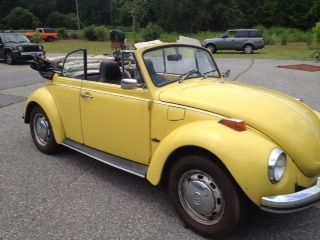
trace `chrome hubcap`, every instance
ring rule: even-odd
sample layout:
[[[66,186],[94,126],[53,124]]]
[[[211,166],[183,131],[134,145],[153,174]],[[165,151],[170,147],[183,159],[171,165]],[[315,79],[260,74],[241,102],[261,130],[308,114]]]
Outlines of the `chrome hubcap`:
[[[35,136],[38,143],[42,146],[48,145],[47,144],[49,140],[50,132],[49,128],[49,124],[46,118],[43,114],[39,113],[38,112],[34,118],[34,122],[33,123]]]
[[[213,48],[215,47],[211,45],[208,47],[212,54],[213,53],[214,53],[215,48]]]
[[[245,47],[245,52],[247,53],[251,53],[252,51],[252,47],[248,46]]]
[[[224,200],[221,192],[217,185],[214,181],[212,177],[204,172],[199,170],[190,170],[183,174],[179,181],[178,189],[179,193],[179,197],[183,207],[188,214],[196,221],[203,224],[207,225],[211,225],[217,223],[221,218],[224,211]]]

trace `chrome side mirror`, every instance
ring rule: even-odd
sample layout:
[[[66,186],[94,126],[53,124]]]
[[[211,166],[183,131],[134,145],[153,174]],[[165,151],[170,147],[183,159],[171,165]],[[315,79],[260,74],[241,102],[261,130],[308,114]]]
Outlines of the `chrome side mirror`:
[[[229,78],[230,76],[231,70],[230,69],[226,70],[226,71],[222,73],[222,77],[225,78]]]
[[[122,79],[121,82],[121,88],[124,89],[130,90],[138,88],[138,83],[136,79]]]

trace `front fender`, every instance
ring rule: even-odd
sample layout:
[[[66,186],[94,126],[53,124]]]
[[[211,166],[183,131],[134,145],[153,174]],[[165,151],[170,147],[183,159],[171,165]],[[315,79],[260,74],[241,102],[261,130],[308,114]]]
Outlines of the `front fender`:
[[[259,205],[261,201],[261,197],[292,192],[294,191],[296,177],[295,170],[295,166],[289,158],[288,163],[287,170],[282,180],[278,184],[273,184],[269,181],[268,174],[268,164],[269,156],[272,151],[277,145],[273,142],[250,128],[242,132],[238,132],[218,123],[214,120],[206,120],[204,121],[199,121],[184,125],[176,129],[166,136],[160,143],[151,159],[147,174],[147,179],[154,185],[159,184],[165,164],[171,153],[182,147],[189,146],[195,146],[206,150],[214,154],[225,166],[241,188],[252,201]]]
[[[30,122],[30,115],[32,108],[35,104],[39,105],[44,111],[46,114],[51,124],[54,134],[56,142],[59,144],[65,139],[65,133],[63,125],[56,105],[52,96],[48,89],[45,87],[38,89],[32,93],[28,99],[24,116],[25,120],[25,124]]]

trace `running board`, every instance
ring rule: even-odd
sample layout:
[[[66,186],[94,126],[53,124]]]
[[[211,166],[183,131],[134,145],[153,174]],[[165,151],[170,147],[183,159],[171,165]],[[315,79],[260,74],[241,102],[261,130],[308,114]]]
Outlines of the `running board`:
[[[122,158],[94,149],[69,139],[66,139],[62,141],[62,145],[92,158],[99,161],[111,166],[132,174],[133,174],[142,178],[145,178],[147,172],[148,166],[141,164]]]

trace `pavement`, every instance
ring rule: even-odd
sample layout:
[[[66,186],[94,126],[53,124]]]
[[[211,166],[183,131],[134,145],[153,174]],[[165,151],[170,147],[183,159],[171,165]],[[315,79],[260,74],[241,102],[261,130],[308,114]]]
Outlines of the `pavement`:
[[[46,155],[39,152],[34,145],[30,135],[29,126],[24,124],[21,118],[27,96],[33,91],[44,84],[44,80],[26,64],[10,66],[0,62],[0,240],[15,239],[31,240],[42,239],[188,239],[204,239],[183,226],[170,204],[165,187],[153,187],[147,181],[105,165],[73,151],[64,148],[58,153],[54,155]],[[296,61],[250,60],[232,59],[216,59],[222,70],[231,69],[231,79],[273,89],[302,99],[309,105],[315,109],[320,110],[320,72],[315,73],[277,68],[277,65],[301,63]],[[302,212],[285,215],[280,215],[267,213],[254,209],[250,209],[247,219],[242,226],[230,239],[320,239],[320,203],[315,206]]]

